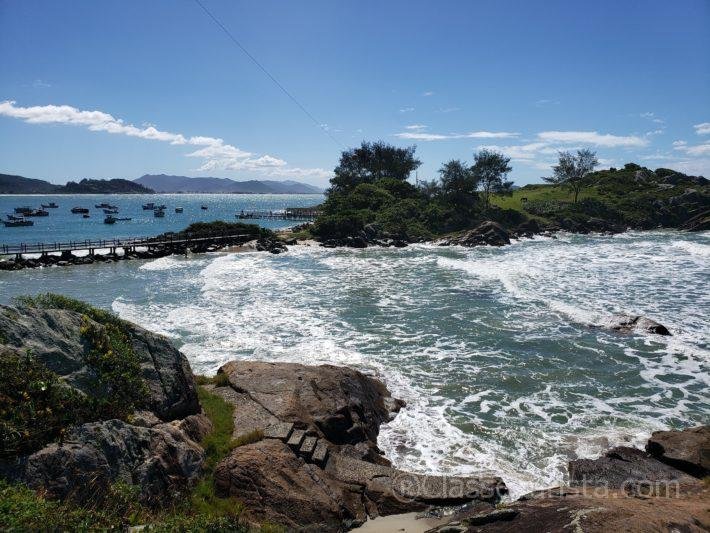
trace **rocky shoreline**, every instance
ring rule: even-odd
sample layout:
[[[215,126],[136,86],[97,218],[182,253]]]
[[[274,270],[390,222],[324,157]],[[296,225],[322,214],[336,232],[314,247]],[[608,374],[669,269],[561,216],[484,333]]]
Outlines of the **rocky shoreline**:
[[[376,445],[380,427],[395,417],[406,403],[393,397],[380,380],[345,367],[247,361],[233,361],[221,366],[216,378],[203,388],[233,406],[233,442],[240,442],[214,468],[214,489],[218,497],[244,505],[243,520],[252,525],[269,522],[297,531],[346,531],[381,516],[415,512],[440,517],[436,532],[491,531],[555,531],[578,526],[585,531],[629,530],[649,531],[664,527],[693,532],[710,527],[710,488],[700,479],[710,474],[710,427],[653,433],[645,450],[614,448],[600,458],[570,461],[569,469],[570,486],[536,492],[507,504],[505,481],[494,475],[449,477],[411,473],[394,468]],[[35,449],[13,455],[4,448],[0,463],[0,476],[61,500],[95,498],[119,481],[139,488],[137,497],[148,505],[162,505],[196,485],[204,472],[205,452],[200,442],[213,429],[198,400],[198,386],[185,357],[165,338],[123,321],[145,388],[144,401],[124,419],[98,417],[71,425]],[[109,331],[113,327],[74,309],[0,306],[0,362],[28,356],[58,376],[62,385],[89,398],[108,394],[96,382],[87,330]]]

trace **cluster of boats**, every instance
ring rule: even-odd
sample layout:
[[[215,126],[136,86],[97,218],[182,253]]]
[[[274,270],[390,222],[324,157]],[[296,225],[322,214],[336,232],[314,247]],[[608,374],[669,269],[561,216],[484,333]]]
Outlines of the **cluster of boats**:
[[[56,209],[59,207],[54,201],[47,204],[41,204],[41,208],[35,209],[28,206],[14,207],[14,214],[7,214],[6,219],[1,222],[7,227],[12,227],[33,226],[34,222],[30,217],[40,217],[49,216],[49,209]],[[119,221],[128,221],[133,220],[129,217],[117,217],[119,210],[118,206],[103,202],[104,203],[95,204],[94,208],[102,210],[105,216],[104,223],[109,224],[113,224]],[[155,218],[165,218],[166,205],[157,205],[153,202],[142,205],[143,210],[152,210]],[[86,207],[76,206],[70,209],[71,213],[76,214],[80,214],[85,218],[90,218],[90,209]],[[175,207],[175,213],[184,213],[183,207]],[[208,206],[202,205],[201,210],[207,210]]]
[[[49,212],[47,209],[59,208],[57,204],[53,202],[46,204],[41,204],[41,208],[37,209],[34,209],[28,206],[16,207],[14,209],[14,214],[6,214],[6,220],[2,221],[5,227],[13,227],[34,226],[34,221],[29,219],[32,217],[40,217],[49,216]]]

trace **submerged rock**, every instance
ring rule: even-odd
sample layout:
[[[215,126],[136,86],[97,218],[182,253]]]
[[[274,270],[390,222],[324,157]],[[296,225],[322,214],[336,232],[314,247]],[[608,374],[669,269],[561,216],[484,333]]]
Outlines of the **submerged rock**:
[[[663,325],[655,321],[639,315],[629,315],[621,314],[610,317],[604,324],[605,327],[617,331],[630,333],[636,331],[656,334],[664,336],[671,336],[670,331]]]

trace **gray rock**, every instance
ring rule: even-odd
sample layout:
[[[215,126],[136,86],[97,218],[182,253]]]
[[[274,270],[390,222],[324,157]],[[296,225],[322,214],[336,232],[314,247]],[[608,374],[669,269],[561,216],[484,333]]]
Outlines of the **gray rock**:
[[[644,451],[633,448],[623,447],[619,447],[609,450],[603,457],[596,459],[582,459],[570,461],[568,466],[571,485],[577,485],[604,486],[610,488],[629,488],[639,484],[655,484],[661,482],[674,482],[686,484],[697,483],[697,480],[681,471],[667,465],[654,458]]]
[[[201,473],[204,456],[202,448],[179,430],[167,423],[151,428],[134,426],[117,419],[99,422],[84,424],[71,430],[61,444],[54,443],[18,461],[14,473],[8,477],[23,481],[32,488],[44,490],[52,498],[75,498],[79,500],[91,499],[104,493],[111,483],[121,482],[140,487],[140,499],[147,503],[158,503],[170,495],[191,485]]]
[[[451,240],[451,244],[456,244],[469,247],[482,245],[501,246],[510,244],[510,237],[507,231],[498,223],[491,221],[485,221],[472,230],[466,232],[459,237]]]
[[[3,333],[4,345],[24,351],[29,349],[35,358],[52,371],[59,375],[66,383],[88,395],[96,395],[94,375],[92,369],[83,362],[91,349],[86,339],[81,336],[82,315],[70,310],[18,308],[0,306],[0,329]],[[199,413],[200,409],[194,379],[186,358],[165,338],[132,324],[129,329],[132,346],[139,359],[143,376],[150,392],[148,408],[164,422]]]
[[[629,315],[622,314],[615,315],[607,319],[603,325],[608,328],[617,331],[630,333],[636,331],[656,334],[664,336],[671,336],[670,331],[663,325],[655,321],[639,315]]]

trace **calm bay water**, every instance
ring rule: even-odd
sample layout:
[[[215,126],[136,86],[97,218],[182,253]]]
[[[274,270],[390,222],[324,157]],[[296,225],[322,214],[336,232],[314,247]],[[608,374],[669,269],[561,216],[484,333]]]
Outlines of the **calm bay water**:
[[[522,240],[508,247],[467,249],[417,245],[402,249],[329,249],[294,246],[285,254],[218,254],[0,273],[0,302],[7,302],[15,294],[52,290],[86,300],[175,340],[198,372],[212,373],[225,361],[236,358],[350,365],[378,375],[409,405],[382,431],[378,442],[397,465],[423,472],[470,473],[488,469],[502,476],[516,494],[561,482],[568,459],[596,455],[612,444],[642,445],[652,430],[710,422],[710,233],[648,232],[606,236],[561,235],[559,239]],[[667,325],[674,336],[624,335],[593,327],[614,311],[644,314]]]
[[[282,210],[288,207],[306,207],[320,204],[324,197],[320,195],[288,195],[254,194],[227,195],[221,194],[155,194],[151,195],[0,195],[0,216],[4,221],[7,213],[12,214],[15,207],[28,206],[34,209],[54,201],[60,207],[56,209],[48,209],[49,217],[33,217],[34,226],[8,228],[0,225],[0,245],[7,244],[105,239],[125,237],[153,236],[168,231],[180,231],[193,222],[218,220],[237,221],[234,215],[243,210]],[[112,225],[103,223],[105,216],[102,210],[94,206],[105,202],[118,207],[120,212],[115,217],[128,217],[131,221],[119,221]],[[155,218],[152,211],[142,209],[142,205],[149,202],[166,206],[166,217]],[[81,214],[71,214],[71,207],[90,207],[90,218],[83,218]],[[274,228],[286,226],[290,222],[261,220],[260,224],[265,227]],[[175,213],[175,207],[184,207],[184,213]],[[208,206],[207,210],[201,209],[202,205]]]

